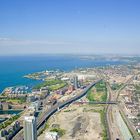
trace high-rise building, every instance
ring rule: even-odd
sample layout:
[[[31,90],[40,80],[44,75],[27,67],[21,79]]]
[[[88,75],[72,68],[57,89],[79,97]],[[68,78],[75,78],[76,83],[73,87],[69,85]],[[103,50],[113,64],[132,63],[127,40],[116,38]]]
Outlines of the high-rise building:
[[[36,120],[34,116],[26,116],[24,119],[24,140],[37,140],[37,131],[36,124]]]
[[[78,78],[76,74],[73,78],[73,80],[74,88],[77,89],[78,87]]]

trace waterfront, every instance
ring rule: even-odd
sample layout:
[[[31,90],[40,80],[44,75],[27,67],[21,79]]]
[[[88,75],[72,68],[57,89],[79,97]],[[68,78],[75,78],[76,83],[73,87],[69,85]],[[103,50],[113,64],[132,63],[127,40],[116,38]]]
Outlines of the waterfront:
[[[22,77],[27,74],[45,70],[51,70],[58,69],[62,70],[69,71],[76,68],[79,68],[84,67],[82,68],[89,67],[93,67],[111,65],[115,65],[124,64],[124,62],[120,61],[113,61],[100,59],[100,60],[80,59],[79,57],[73,56],[54,56],[48,55],[50,56],[43,55],[45,56],[38,55],[36,55],[31,56],[1,56],[0,59],[0,67],[1,65],[0,74],[0,93],[5,88],[10,86],[25,85],[32,87],[34,85],[39,83],[40,81],[33,80],[25,78]]]
[[[21,112],[23,111],[21,110],[0,110],[0,123],[1,123],[7,120],[9,118],[3,116],[7,115],[6,116],[16,115],[20,113]]]
[[[23,110],[0,110],[0,115],[9,114],[11,115],[18,114]]]
[[[0,123],[1,123],[7,120],[6,118],[0,118]]]

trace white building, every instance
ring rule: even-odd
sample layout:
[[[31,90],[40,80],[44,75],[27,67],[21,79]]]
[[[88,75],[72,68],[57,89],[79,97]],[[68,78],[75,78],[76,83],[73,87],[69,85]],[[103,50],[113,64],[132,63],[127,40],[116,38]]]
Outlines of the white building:
[[[73,78],[73,80],[74,88],[77,89],[78,87],[78,76],[76,74]]]
[[[36,124],[36,120],[34,116],[26,116],[24,119],[24,140],[37,140],[37,131]]]
[[[45,135],[45,139],[43,140],[58,140],[58,136],[57,132],[47,132]]]

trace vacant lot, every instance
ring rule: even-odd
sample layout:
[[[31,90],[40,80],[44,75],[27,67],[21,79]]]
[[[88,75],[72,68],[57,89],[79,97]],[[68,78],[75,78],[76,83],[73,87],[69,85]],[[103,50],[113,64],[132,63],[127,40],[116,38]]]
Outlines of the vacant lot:
[[[102,102],[106,101],[107,97],[107,91],[106,86],[104,82],[102,82],[98,83],[97,85],[94,85],[96,86],[90,89],[92,90],[89,90],[87,94],[87,99],[90,101],[100,102],[104,101]]]
[[[94,106],[94,107],[90,105],[80,105],[82,106],[76,105],[71,105],[71,106],[61,111],[52,117],[51,117],[49,121],[48,120],[49,128],[45,131],[49,131],[56,128],[57,130],[58,128],[60,129],[66,132],[65,133],[60,139],[61,140],[102,140],[103,130],[103,126],[101,123],[101,117],[99,112],[98,114],[98,110],[102,110],[103,109],[102,106]],[[43,140],[45,132],[39,137],[39,140]]]

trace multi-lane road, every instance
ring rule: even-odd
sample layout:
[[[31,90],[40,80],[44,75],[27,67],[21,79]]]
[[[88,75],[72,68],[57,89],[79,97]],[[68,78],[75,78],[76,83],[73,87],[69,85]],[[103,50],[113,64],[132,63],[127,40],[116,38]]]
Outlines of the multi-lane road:
[[[104,103],[107,104],[106,113],[106,119],[108,127],[108,139],[114,140],[118,139],[117,138],[121,140],[125,140],[124,137],[124,135],[122,133],[122,128],[118,126],[117,122],[119,117],[117,117],[118,112],[120,116],[120,107],[118,102],[118,98],[119,94],[123,88],[132,81],[134,77],[132,77],[127,81],[126,81],[125,85],[124,85],[116,92],[112,91],[112,90],[109,83],[107,81],[108,96],[108,102]],[[97,83],[101,80],[98,80],[90,85],[79,94],[66,101],[62,102],[59,102],[56,104],[42,115],[41,116],[38,120],[37,123],[37,128],[39,132],[43,127],[43,125],[47,119],[60,109],[61,109],[66,106],[76,101],[86,95],[87,91]],[[23,129],[12,139],[15,140],[23,140]],[[134,134],[135,139],[138,140],[137,136],[135,135]],[[128,129],[124,132],[129,132]],[[131,138],[131,133],[130,136]],[[131,129],[130,127],[129,129]],[[133,130],[132,132],[134,132]]]
[[[132,81],[135,75],[133,76],[128,80],[126,82],[118,91],[114,92],[112,90],[108,82],[108,85],[107,83],[108,91],[110,96],[109,100],[112,101],[113,101],[118,102],[118,103],[117,106],[108,105],[107,110],[107,119],[110,139],[113,140],[117,139],[124,140],[129,139],[127,138],[131,139],[139,140],[140,138],[130,124],[127,118],[124,114],[121,107],[119,102],[118,101],[118,98],[120,93],[126,86],[128,84]],[[122,121],[121,127],[120,125],[119,127],[119,122],[121,122]],[[132,136],[131,134],[132,132],[133,134],[133,139]],[[122,119],[125,119],[125,122],[124,124],[124,120]],[[121,118],[119,121],[118,118]],[[128,130],[131,130],[131,132],[130,134],[130,131]],[[123,118],[121,116],[123,115]],[[128,124],[126,125],[125,123],[126,123]],[[128,133],[127,134],[127,135],[124,134]],[[125,133],[124,131],[125,129]]]
[[[59,102],[43,114],[41,118],[38,119],[37,124],[37,128],[38,130],[43,128],[41,127],[50,116],[51,116],[60,109],[61,109],[66,106],[72,103],[86,95],[87,91],[90,89],[99,82],[102,80],[98,80],[96,81],[91,84],[79,94],[75,96],[70,99],[67,99],[69,100],[63,102]],[[12,140],[22,140],[24,139],[23,130],[23,128],[21,131],[14,136]]]

